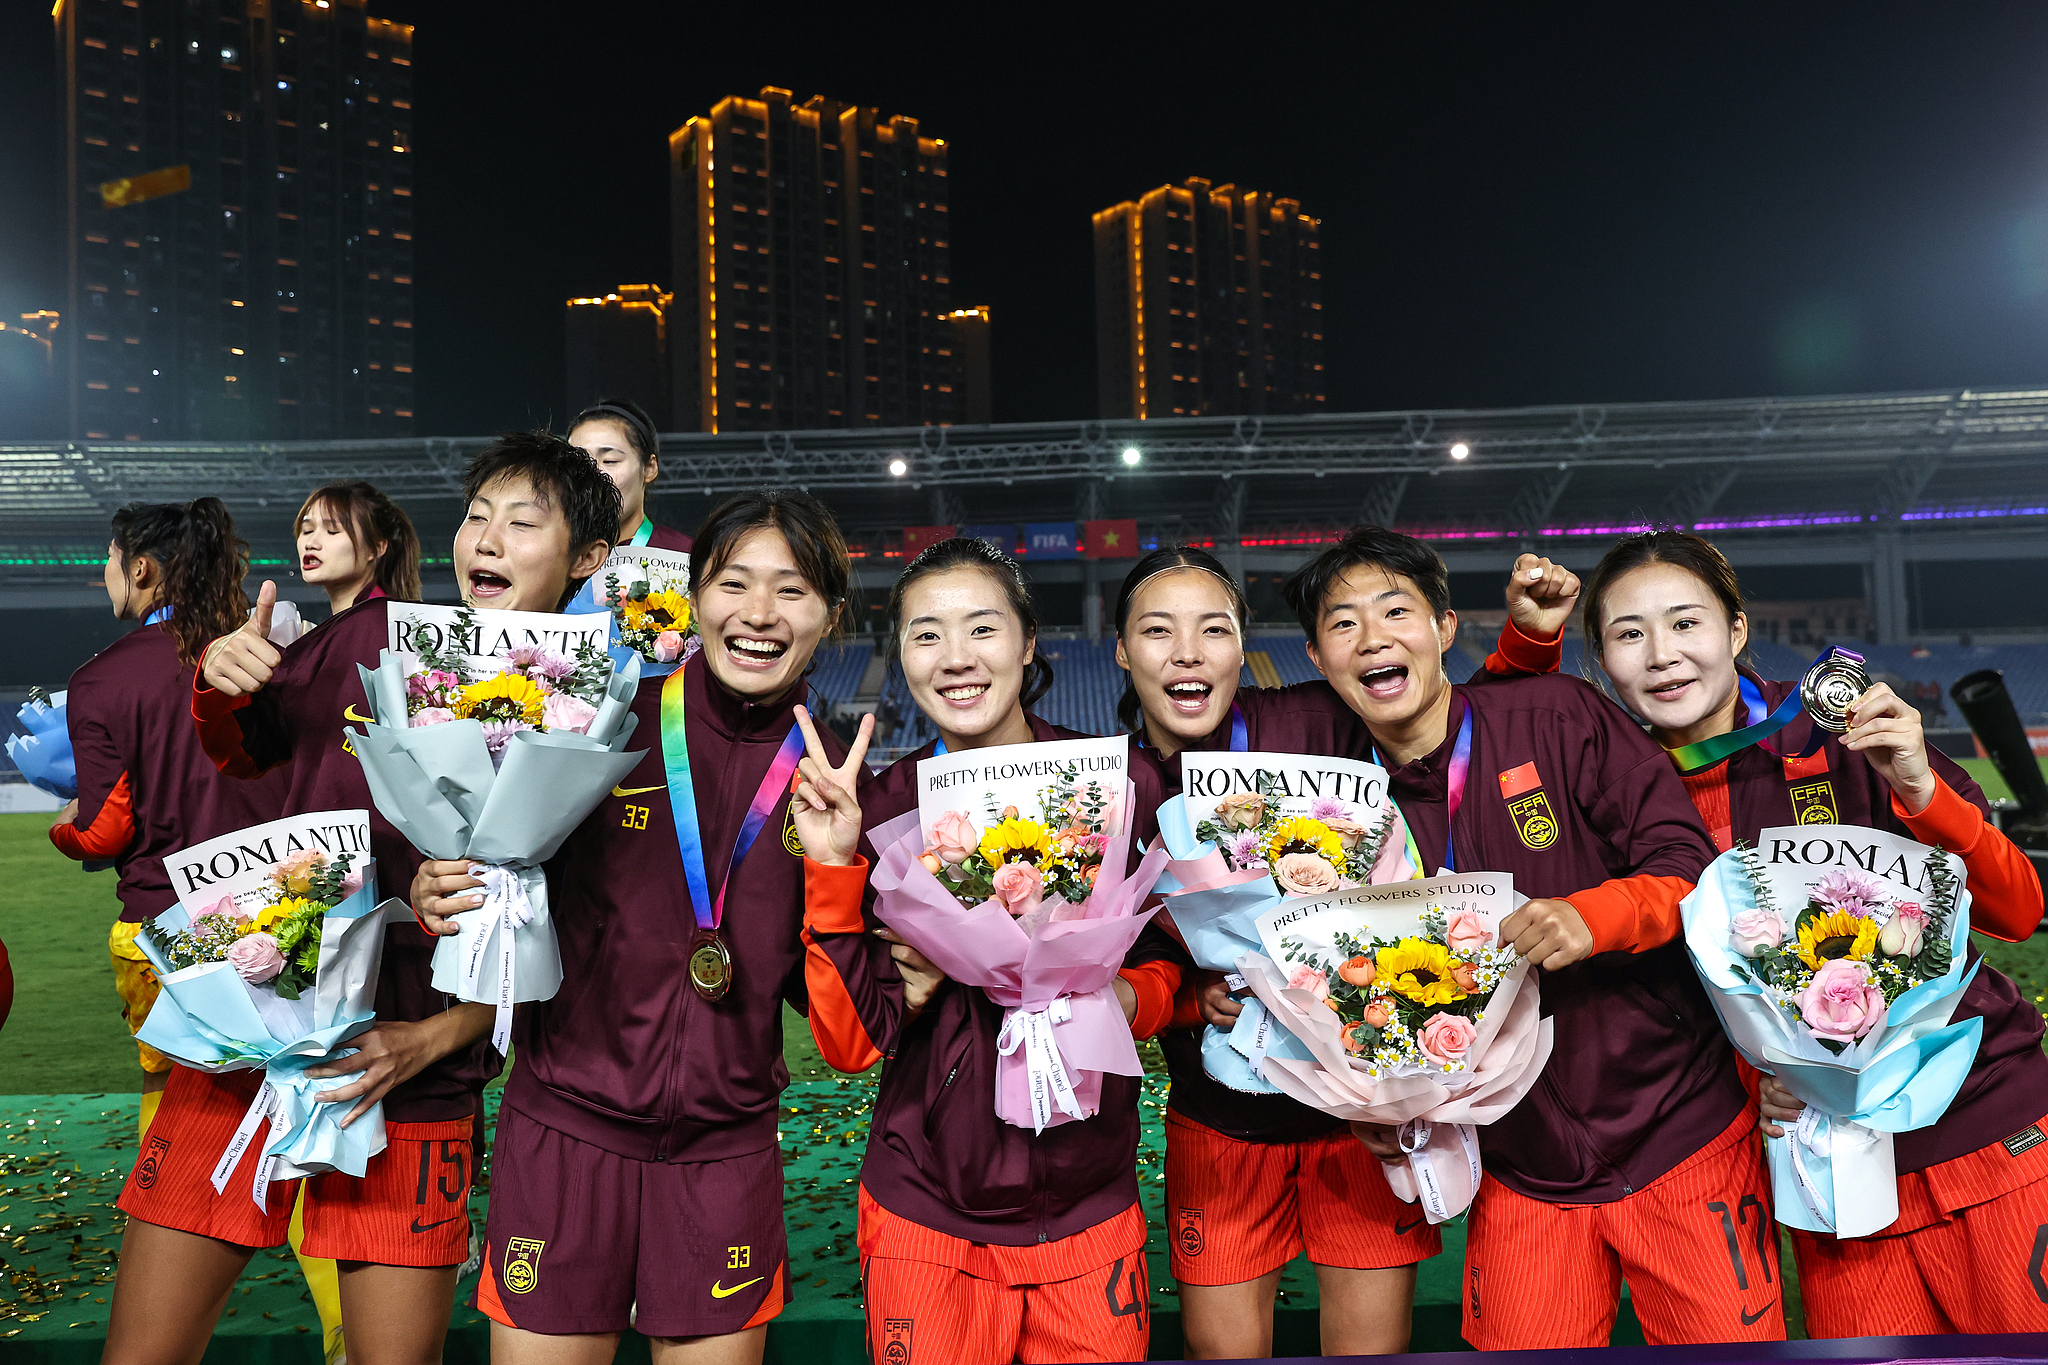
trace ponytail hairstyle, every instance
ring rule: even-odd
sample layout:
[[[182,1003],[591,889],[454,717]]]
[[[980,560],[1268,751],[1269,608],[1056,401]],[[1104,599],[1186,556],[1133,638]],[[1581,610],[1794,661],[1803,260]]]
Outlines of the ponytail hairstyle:
[[[351,481],[326,484],[309,495],[292,524],[295,537],[300,523],[322,506],[345,528],[359,556],[375,558],[372,583],[388,597],[402,602],[421,600],[420,541],[408,516],[389,496],[367,481]],[[379,541],[386,544],[382,554],[374,553]]]
[[[825,638],[836,639],[843,633],[852,571],[851,560],[842,534],[831,512],[813,495],[796,489],[759,489],[731,496],[714,508],[695,534],[689,574],[689,592],[694,600],[703,582],[717,574],[731,559],[742,539],[754,529],[773,529],[782,536],[807,584],[827,600],[833,614]],[[615,500],[613,526],[617,524]]]
[[[1582,629],[1587,651],[1595,662],[1603,659],[1604,599],[1618,578],[1640,567],[1660,563],[1684,570],[1699,579],[1726,611],[1730,627],[1745,608],[1736,571],[1718,547],[1698,535],[1670,528],[1625,537],[1606,553],[1584,583]]]
[[[1180,569],[1195,569],[1210,573],[1222,582],[1230,599],[1241,639],[1248,624],[1250,609],[1242,585],[1218,559],[1204,549],[1183,544],[1161,547],[1140,558],[1126,575],[1119,593],[1115,613],[1115,629],[1119,642],[1123,640],[1137,593],[1145,582],[1160,574]],[[1127,670],[1126,683],[1117,707],[1118,721],[1126,732],[1139,733],[1143,725],[1142,701]]]
[[[249,546],[237,535],[232,517],[220,499],[207,495],[188,504],[128,504],[113,514],[109,541],[119,557],[124,578],[133,560],[145,557],[157,564],[163,579],[157,605],[172,608],[165,625],[176,642],[180,664],[195,666],[208,642],[239,629],[246,621],[250,604],[242,586],[249,569]]]
[[[1048,693],[1054,681],[1054,670],[1049,660],[1035,646],[1039,631],[1039,620],[1034,598],[1022,568],[1014,558],[985,540],[956,536],[935,543],[920,551],[906,566],[890,590],[887,612],[891,631],[896,640],[899,662],[904,601],[908,588],[922,577],[959,568],[976,568],[993,578],[1004,590],[1010,611],[1017,617],[1027,639],[1034,644],[1033,657],[1026,669],[1019,701],[1027,711]]]
[[[644,468],[649,460],[659,460],[659,439],[653,421],[644,409],[631,399],[605,397],[578,414],[567,430],[572,432],[585,421],[606,420],[618,423],[627,433],[629,441]]]

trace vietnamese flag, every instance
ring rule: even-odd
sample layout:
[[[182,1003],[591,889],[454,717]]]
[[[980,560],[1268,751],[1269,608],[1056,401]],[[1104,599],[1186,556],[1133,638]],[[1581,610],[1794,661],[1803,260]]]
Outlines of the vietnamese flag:
[[[1137,557],[1139,551],[1136,520],[1121,520],[1097,520],[1085,522],[1083,526],[1083,554],[1085,558],[1096,559]]]
[[[954,525],[904,527],[902,531],[902,554],[905,559],[911,558],[926,547],[957,535],[958,528]]]

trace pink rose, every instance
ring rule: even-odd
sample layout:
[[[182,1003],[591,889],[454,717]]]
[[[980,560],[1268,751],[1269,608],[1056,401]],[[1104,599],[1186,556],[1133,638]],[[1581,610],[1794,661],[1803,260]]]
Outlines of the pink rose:
[[[427,707],[413,713],[407,722],[410,727],[421,727],[450,722],[456,719],[452,710],[442,707]]]
[[[1446,923],[1445,944],[1453,953],[1471,954],[1493,946],[1496,936],[1476,912],[1460,910],[1449,916]]]
[[[1743,957],[1756,958],[1781,944],[1784,937],[1784,925],[1775,913],[1760,909],[1751,909],[1737,913],[1730,922],[1730,945]]]
[[[1370,999],[1363,1012],[1363,1022],[1376,1029],[1384,1029],[1395,1018],[1395,1011],[1387,997],[1381,996]]]
[[[245,922],[250,918],[238,908],[234,896],[224,896],[215,904],[201,911],[199,915],[193,917],[195,921],[199,918],[211,915],[223,916],[233,920]]]
[[[1370,987],[1376,979],[1377,973],[1376,964],[1370,956],[1358,955],[1349,959],[1338,968],[1340,978],[1349,984],[1362,989]]]
[[[1921,950],[1927,923],[1927,914],[1918,902],[1897,902],[1894,907],[1892,916],[1880,932],[1879,945],[1884,954],[1893,957],[1916,957]]]
[[[1871,981],[1869,968],[1864,962],[1843,958],[1824,961],[1798,999],[1799,1014],[1812,1032],[1821,1039],[1845,1043],[1861,1038],[1882,1023],[1887,1007],[1881,989]]]
[[[1326,975],[1322,970],[1311,966],[1302,966],[1294,969],[1289,978],[1287,984],[1290,989],[1301,989],[1310,991],[1318,1001],[1328,999],[1330,990]]]
[[[543,727],[550,731],[562,730],[577,733],[586,733],[597,715],[597,708],[568,692],[555,692],[545,698],[542,709]]]
[[[964,810],[945,811],[935,822],[930,841],[930,849],[945,863],[956,866],[962,864],[978,849],[981,833]]]
[[[258,984],[272,980],[281,972],[284,962],[277,940],[269,934],[253,933],[238,939],[226,952],[226,960],[243,980],[251,984]]]
[[[1423,1056],[1441,1066],[1446,1066],[1464,1059],[1476,1037],[1477,1028],[1469,1019],[1455,1014],[1439,1013],[1430,1016],[1417,1036],[1417,1046]]]
[[[681,632],[671,630],[660,632],[654,643],[654,657],[656,661],[665,663],[674,661],[681,655],[683,647],[683,638]]]
[[[1333,892],[1339,888],[1341,878],[1331,863],[1318,854],[1304,853],[1290,853],[1281,857],[1274,866],[1273,873],[1282,890],[1289,895],[1318,895]]]
[[[992,881],[994,895],[1012,915],[1020,917],[1037,909],[1043,900],[1043,881],[1038,869],[1034,864],[1015,862],[1005,864],[995,871]]]

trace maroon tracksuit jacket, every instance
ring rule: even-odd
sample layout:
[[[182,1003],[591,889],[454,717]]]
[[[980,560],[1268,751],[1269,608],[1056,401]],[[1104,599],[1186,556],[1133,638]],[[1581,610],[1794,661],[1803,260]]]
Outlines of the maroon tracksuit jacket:
[[[948,1235],[982,1244],[1020,1246],[1062,1239],[1121,1213],[1137,1201],[1138,1077],[1105,1076],[1099,1113],[1087,1120],[1060,1124],[1037,1134],[999,1119],[994,1112],[996,1042],[1005,1012],[980,989],[945,982],[920,1015],[905,1028],[901,979],[883,943],[866,934],[813,933],[814,943],[832,959],[863,1030],[886,1057],[872,1116],[860,1184],[890,1213]],[[886,770],[859,794],[868,829],[917,808],[916,765],[936,747],[930,743]],[[1170,967],[1126,975],[1140,994],[1139,1020],[1164,1018],[1178,975]],[[1166,960],[1164,938],[1149,927],[1126,959],[1127,970]],[[1037,742],[1089,736],[1029,717]],[[875,928],[873,886],[865,891],[866,926]],[[864,836],[861,851],[872,867],[877,853]]]
[[[521,1006],[515,1024],[514,1062],[503,1102],[528,1119],[620,1156],[644,1162],[701,1162],[750,1154],[776,1145],[778,1097],[790,1079],[782,1056],[782,1002],[807,1010],[803,966],[804,863],[783,792],[729,887],[720,931],[735,963],[732,988],[722,1000],[709,1003],[689,985],[686,965],[695,929],[664,772],[659,716],[664,680],[647,680],[633,703],[640,724],[629,744],[646,755],[545,865],[565,978],[554,999]],[[739,826],[792,722],[792,707],[808,700],[802,682],[773,705],[747,702],[718,684],[700,655],[683,669],[692,784],[712,895],[726,876]],[[819,736],[836,762],[844,760],[845,746],[822,728]]]
[[[692,552],[693,538],[680,530],[655,523],[647,544],[649,548],[686,553]]]
[[[360,762],[347,747],[346,727],[369,718],[357,664],[374,667],[387,641],[387,597],[358,601],[290,645],[267,687],[247,698],[232,700],[211,689],[195,686],[190,704],[206,754],[226,775],[282,782],[282,796],[267,791],[270,807],[258,821],[313,810],[367,808],[380,896],[406,898],[421,857],[374,806]],[[386,1117],[395,1122],[434,1122],[470,1117],[479,1091],[503,1064],[486,1039],[448,1055],[390,1091],[384,1098]],[[413,1022],[443,1012],[453,1000],[431,986],[431,959],[438,940],[410,921],[388,927],[375,1006],[378,1018]]]
[[[125,775],[132,836],[115,858],[123,921],[142,922],[162,913],[178,901],[162,865],[163,855],[276,817],[285,789],[281,774],[245,783],[222,775],[202,748],[190,715],[193,669],[178,662],[175,638],[165,624],[142,625],[83,664],[70,678],[67,712],[77,771],[79,806],[72,828],[90,832],[103,816],[117,820],[120,812],[104,810]]]

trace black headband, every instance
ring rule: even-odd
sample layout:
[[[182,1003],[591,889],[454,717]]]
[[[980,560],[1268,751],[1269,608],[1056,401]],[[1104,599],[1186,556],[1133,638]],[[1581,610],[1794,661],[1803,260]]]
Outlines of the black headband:
[[[583,411],[577,418],[578,425],[595,417],[608,416],[623,421],[641,442],[643,458],[658,456],[659,450],[658,436],[650,423],[624,408],[608,403],[599,403]]]

